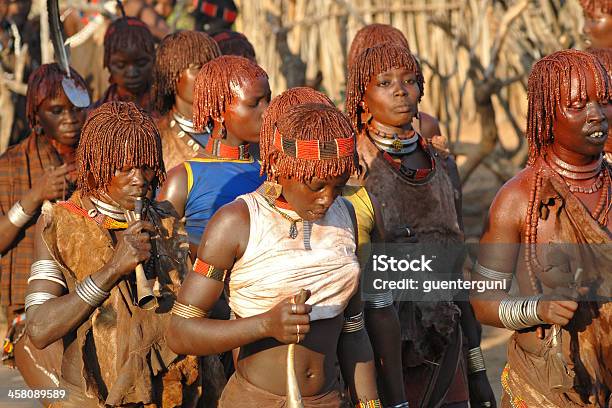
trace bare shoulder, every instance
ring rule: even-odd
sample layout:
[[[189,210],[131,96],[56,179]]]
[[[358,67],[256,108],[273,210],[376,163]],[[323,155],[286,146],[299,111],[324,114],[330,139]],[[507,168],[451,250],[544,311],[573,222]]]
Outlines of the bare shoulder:
[[[250,218],[248,206],[244,200],[239,198],[223,206],[214,214],[209,223],[207,229],[213,224],[212,226],[217,225],[221,227],[236,227],[245,223],[250,225]]]
[[[434,136],[441,135],[441,131],[439,126],[439,122],[437,118],[424,112],[419,112],[421,129],[422,136],[429,140]]]
[[[520,234],[527,211],[530,199],[531,183],[535,169],[528,167],[521,171],[511,179],[504,184],[497,193],[490,207],[485,225],[483,239],[486,241],[508,241],[515,242],[520,241]]]
[[[180,217],[184,216],[186,202],[187,200],[189,186],[188,185],[188,174],[184,164],[182,164],[173,168],[167,173],[167,177],[157,196],[157,201],[169,201],[174,207],[177,213]]]
[[[162,188],[162,192],[167,186],[180,184],[186,186],[188,177],[187,170],[184,163],[174,167],[168,171],[166,180]]]
[[[198,258],[205,260],[209,263],[225,267],[229,270],[235,260],[241,258],[248,244],[250,232],[250,216],[248,207],[245,201],[239,198],[225,205],[215,212],[208,224],[202,237],[198,250]]]
[[[497,193],[495,197],[492,205],[505,207],[506,206],[514,206],[523,204],[526,209],[529,198],[533,177],[535,170],[531,167],[527,167],[518,173],[504,184]]]

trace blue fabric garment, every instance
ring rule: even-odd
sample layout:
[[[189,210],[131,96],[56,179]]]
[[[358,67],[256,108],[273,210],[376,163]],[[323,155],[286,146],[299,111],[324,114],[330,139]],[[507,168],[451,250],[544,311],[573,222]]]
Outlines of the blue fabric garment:
[[[188,195],[185,208],[186,228],[191,243],[198,245],[208,222],[215,212],[222,206],[233,201],[237,196],[255,191],[265,180],[265,176],[260,176],[260,163],[254,159],[246,160],[237,160],[198,158],[189,160],[184,163],[188,176]]]

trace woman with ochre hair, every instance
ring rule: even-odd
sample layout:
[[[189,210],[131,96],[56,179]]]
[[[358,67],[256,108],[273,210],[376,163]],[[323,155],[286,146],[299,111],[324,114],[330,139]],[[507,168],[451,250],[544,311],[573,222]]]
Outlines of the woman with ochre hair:
[[[239,195],[254,191],[265,180],[260,175],[260,166],[251,153],[250,144],[258,144],[262,117],[270,99],[270,91],[267,74],[261,67],[246,58],[235,56],[220,56],[203,65],[195,80],[193,100],[193,126],[200,132],[206,127],[211,128],[211,135],[205,147],[198,157],[186,161],[169,172],[168,179],[162,188],[159,199],[171,201],[180,216],[186,218],[186,227],[194,255],[207,224],[215,212],[222,206],[232,201]]]
[[[57,341],[44,350],[35,349],[25,332],[26,318],[24,309],[26,292],[32,264],[34,260],[35,228],[43,202],[67,199],[74,191],[76,180],[75,154],[86,115],[85,109],[74,106],[63,91],[62,82],[66,77],[61,67],[55,63],[42,65],[33,72],[29,79],[26,100],[26,114],[32,133],[19,144],[11,147],[0,157],[0,267],[2,286],[0,296],[3,306],[7,306],[7,322],[9,327],[4,346],[3,361],[8,365],[16,364],[27,384],[32,388],[43,388],[56,387],[61,367],[62,345]],[[78,87],[87,90],[85,80],[75,71],[71,69],[71,75]]]
[[[152,76],[155,59],[155,40],[146,24],[137,18],[131,17],[124,17],[116,20],[107,28],[104,38],[104,68],[108,69],[110,75],[109,80],[110,85],[99,100],[94,103],[91,108],[95,108],[106,102],[113,101],[133,102],[150,113],[154,109],[151,98],[150,89],[152,82]]]
[[[203,65],[220,55],[220,51],[215,41],[205,33],[193,31],[181,31],[169,35],[164,38],[158,47],[153,78],[154,78],[152,92],[155,97],[156,110],[161,116],[156,122],[162,138],[162,145],[165,167],[169,170],[187,160],[198,156],[201,150],[203,151],[210,135],[210,128],[199,131],[195,129],[192,119],[193,113],[193,100],[195,80]]]
[[[406,401],[401,370],[401,347],[399,334],[400,328],[398,316],[393,304],[393,299],[390,290],[380,293],[364,294],[364,314],[366,326],[371,342],[377,365],[378,381],[382,388],[380,392],[383,403],[398,407],[403,407],[402,403]],[[385,241],[385,230],[380,206],[374,197],[369,194],[364,187],[354,183],[355,179],[351,178],[340,194],[350,201],[355,211],[358,230],[358,255],[362,268],[366,266],[372,254],[372,243],[380,243]],[[272,99],[263,117],[261,140],[272,140],[277,120],[294,106],[307,103],[318,103],[334,106],[332,101],[324,94],[309,87],[297,87],[289,89]],[[266,157],[273,146],[264,142],[261,146],[262,157]],[[399,232],[406,232],[405,228]]]
[[[432,145],[443,158],[443,162],[445,169],[449,176],[453,185],[455,195],[454,199],[458,214],[462,213],[462,189],[461,182],[455,158],[450,153],[447,138],[443,136],[440,128],[438,119],[433,116],[421,111],[418,108],[412,120],[412,126],[417,132],[421,134],[426,141]],[[408,40],[400,30],[390,25],[384,24],[371,24],[363,27],[357,32],[351,44],[347,57],[347,68],[349,72],[352,66],[363,51],[369,48],[384,44],[392,44],[403,47],[410,52]],[[458,222],[463,229],[463,223],[461,215]]]
[[[338,361],[353,402],[363,407],[381,406],[376,389],[373,356],[364,326],[359,290],[359,264],[356,255],[356,225],[353,207],[339,195],[355,167],[354,135],[349,120],[333,106],[320,104],[307,104],[293,107],[276,122],[273,134],[261,140],[265,146],[262,167],[267,177],[266,183],[255,192],[243,195],[217,212],[210,222],[201,241],[196,262],[179,294],[167,337],[174,352],[204,355],[240,348],[236,372],[229,381],[220,400],[220,407],[246,407],[281,406],[287,398],[286,391],[287,368],[285,364],[289,344],[295,343],[295,374],[305,407],[342,407],[343,403],[336,365]],[[207,314],[225,287],[235,319],[228,321],[208,319]],[[306,303],[295,298],[303,288],[309,295]]]
[[[459,220],[460,214],[454,203],[455,195],[451,181],[438,151],[432,148],[412,125],[424,88],[424,80],[417,60],[404,46],[385,44],[363,50],[348,72],[346,108],[358,133],[358,152],[366,170],[362,176],[365,187],[384,207],[383,217],[386,228],[391,231],[408,225],[412,234],[420,243],[459,246],[464,242]],[[478,366],[467,366],[462,350],[463,333],[467,338],[471,355],[480,357],[480,327],[468,302],[401,302],[399,308],[402,342],[402,354],[406,392],[412,406],[432,406],[436,404],[463,406],[485,403],[495,405],[494,397],[484,371]],[[405,242],[405,237],[397,236],[391,238],[390,242],[398,243]],[[453,274],[461,274],[457,269],[438,272]]]

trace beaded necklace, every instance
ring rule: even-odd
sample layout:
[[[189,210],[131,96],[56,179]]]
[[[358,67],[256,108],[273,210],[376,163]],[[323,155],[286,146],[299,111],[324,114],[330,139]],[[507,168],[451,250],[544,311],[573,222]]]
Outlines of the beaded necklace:
[[[217,158],[229,160],[250,160],[249,144],[243,144],[235,147],[222,144],[220,139],[216,139],[210,138],[207,143],[205,150],[208,153],[216,157]]]
[[[408,132],[409,138],[399,138],[398,133],[389,134],[380,130],[370,127],[369,126],[368,131],[369,136],[377,147],[387,153],[397,155],[403,155],[411,153],[415,151],[417,147],[417,143],[419,139],[419,135],[416,131],[412,130]]]
[[[533,180],[531,185],[529,205],[527,211],[527,217],[524,235],[524,240],[526,244],[526,248],[524,254],[524,258],[532,289],[536,293],[542,293],[540,284],[535,273],[535,269],[544,270],[537,257],[536,249],[537,239],[537,230],[540,217],[546,219],[548,211],[541,211],[540,207],[541,199],[541,191],[544,181],[543,173],[546,167],[553,170],[553,177],[557,177],[567,184],[563,177],[550,166],[546,166],[546,161],[543,166],[534,173]],[[605,161],[600,171],[601,171],[603,180],[602,185],[603,190],[601,193],[595,208],[590,216],[605,228],[608,223],[608,215],[612,205],[612,179],[610,166]]]
[[[210,130],[208,126],[204,128],[204,132],[199,132],[195,129],[192,121],[186,118],[175,111],[172,112],[173,119],[170,122],[170,127],[173,128],[178,125],[180,129],[176,135],[180,140],[186,136],[188,137],[187,144],[194,152],[198,151],[205,146],[198,139],[203,136],[210,134]]]
[[[295,219],[290,216],[279,209],[279,207],[290,211],[293,211],[291,207],[287,202],[277,198],[274,202],[271,198],[265,195],[263,190],[263,186],[260,186],[256,191],[263,196],[266,202],[270,205],[271,209],[277,213],[286,220],[290,222],[289,234],[289,238],[296,239],[298,234],[297,223],[299,222],[303,222],[302,218],[299,217]]]
[[[600,156],[599,159],[592,163],[585,166],[576,166],[566,162],[557,156],[552,149],[548,155],[547,162],[554,171],[562,177],[572,193],[576,192],[588,194],[596,193],[603,185],[604,179],[604,174],[601,170],[603,162],[603,157]],[[594,179],[596,179],[588,186],[583,186],[572,184],[569,180],[575,180],[580,181]]]
[[[70,201],[64,201],[58,203],[58,204],[70,211],[77,214],[91,219],[103,228],[109,230],[126,229],[129,223],[125,222],[118,221],[101,213],[99,213],[94,209],[88,211],[80,207],[74,203]]]

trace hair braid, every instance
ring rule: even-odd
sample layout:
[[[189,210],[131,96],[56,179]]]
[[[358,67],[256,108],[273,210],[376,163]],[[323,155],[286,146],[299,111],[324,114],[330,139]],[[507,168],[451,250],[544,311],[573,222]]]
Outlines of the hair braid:
[[[350,137],[354,133],[348,117],[334,107],[327,104],[309,103],[290,107],[277,121],[276,128],[284,139],[303,140],[317,140],[321,142]],[[262,168],[269,179],[280,176],[296,179],[301,182],[309,182],[314,177],[322,179],[353,173],[356,169],[356,155],[338,158],[314,160],[292,157],[277,149],[272,145],[268,145],[269,153],[266,157],[262,157]],[[272,171],[271,161],[275,161],[275,170]]]
[[[106,31],[104,38],[104,67],[108,69],[111,55],[117,52],[136,46],[155,58],[155,42],[154,38],[146,24],[139,19],[134,17],[122,17],[110,24]]]
[[[223,55],[235,55],[244,57],[256,62],[256,53],[254,48],[245,35],[239,32],[228,30],[222,30],[212,35],[213,38],[217,43]]]
[[[612,0],[579,0],[584,12],[588,17],[593,18],[598,11],[604,14],[612,15]]]
[[[364,111],[361,105],[366,89],[372,78],[382,73],[394,68],[405,68],[410,71],[415,73],[418,86],[421,91],[419,102],[424,93],[424,80],[421,69],[417,60],[405,47],[386,43],[365,50],[358,56],[353,65],[350,66],[348,74],[346,97],[346,109],[356,131],[362,131],[361,114]]]
[[[237,56],[220,56],[205,64],[197,75],[194,86],[193,115],[193,124],[198,129],[202,129],[212,121],[221,121],[226,109],[233,101],[235,97],[235,89],[251,83],[260,78],[268,78],[267,73],[258,65],[246,58]]]
[[[90,113],[83,127],[77,153],[78,171],[77,186],[86,195],[93,195],[98,190],[106,190],[110,184],[115,172],[125,167],[132,167],[137,168],[146,166],[154,171],[159,184],[165,180],[165,170],[162,158],[161,139],[153,120],[147,113],[132,102],[122,102],[112,101],[103,104]],[[91,185],[90,175],[93,181]]]
[[[62,86],[62,81],[66,76],[62,68],[56,63],[51,63],[42,65],[32,72],[29,78],[26,96],[26,117],[31,128],[34,128],[37,124],[37,115],[38,109],[45,99],[57,97],[64,93]],[[76,84],[89,92],[87,85],[84,79],[71,67],[70,74]]]
[[[178,81],[181,73],[192,64],[202,65],[221,55],[218,45],[210,36],[203,32],[191,31],[181,31],[167,35],[158,46],[153,77],[153,93],[157,110],[162,114],[168,112],[174,104]]]
[[[366,49],[385,43],[391,43],[404,47],[410,51],[409,43],[403,33],[398,29],[390,25],[384,24],[371,24],[363,27],[357,32],[351,44],[347,57],[347,65],[350,70],[350,66],[353,65],[358,56]]]
[[[581,99],[587,99],[586,78],[590,74],[595,81],[597,89],[597,97],[602,101],[608,101],[610,97],[609,82],[609,77],[602,64],[596,56],[583,51],[573,50],[561,50],[543,58],[534,65],[528,80],[528,103],[527,130],[526,134],[529,146],[529,157],[528,164],[533,165],[538,157],[544,155],[548,146],[553,142],[553,124],[557,116],[556,111],[560,108],[561,98],[560,85],[565,84],[569,91],[572,78],[578,79],[578,91]]]
[[[316,103],[334,106],[333,102],[324,94],[309,87],[295,87],[285,91],[271,100],[262,118],[262,124],[260,132],[260,157],[267,157],[271,152],[276,124],[280,117],[286,113],[292,106],[308,103]],[[263,167],[260,174],[264,174]]]

